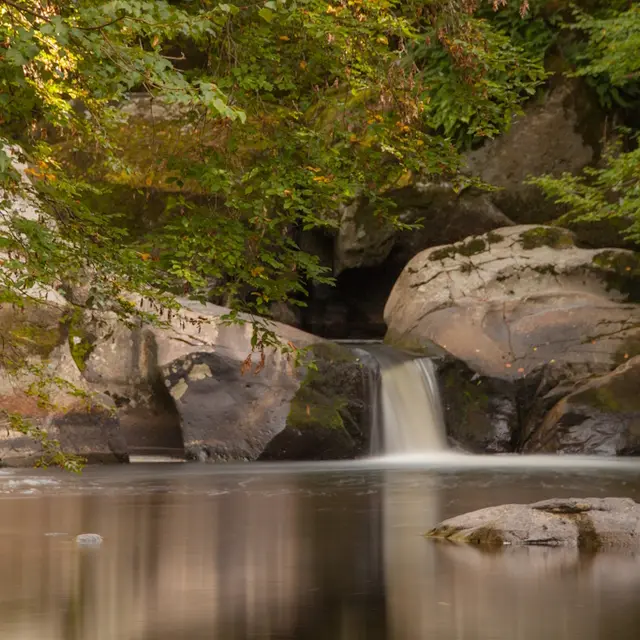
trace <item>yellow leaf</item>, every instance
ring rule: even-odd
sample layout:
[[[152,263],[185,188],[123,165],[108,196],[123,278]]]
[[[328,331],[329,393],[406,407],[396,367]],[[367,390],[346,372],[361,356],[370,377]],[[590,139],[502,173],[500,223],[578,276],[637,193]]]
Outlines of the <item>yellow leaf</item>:
[[[140,257],[143,261],[147,261],[151,258],[151,254],[147,253],[142,253],[141,252]]]
[[[291,39],[288,36],[284,35],[280,36],[279,35],[279,40],[284,41],[288,41]]]
[[[310,171],[314,172],[315,173],[319,172],[320,170],[321,169],[310,166],[306,166],[305,168]]]
[[[299,64],[299,66],[302,70],[306,70],[308,65],[307,66],[307,62],[303,60],[301,60]]]
[[[356,135],[354,134],[353,133],[350,137],[350,142],[354,143],[357,142],[358,139]]]
[[[253,268],[251,272],[251,273],[254,277],[258,276],[264,272],[264,267],[260,266]]]

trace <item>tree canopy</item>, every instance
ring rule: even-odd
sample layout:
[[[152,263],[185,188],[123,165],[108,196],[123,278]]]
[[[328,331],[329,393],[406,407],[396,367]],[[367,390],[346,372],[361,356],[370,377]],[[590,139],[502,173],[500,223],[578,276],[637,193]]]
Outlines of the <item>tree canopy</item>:
[[[564,74],[582,76],[596,89],[606,109],[633,112],[640,94],[640,9],[635,1],[583,1],[580,10],[558,0],[7,0],[0,0],[0,303],[25,306],[35,285],[51,286],[65,294],[90,280],[90,288],[82,307],[115,310],[125,319],[150,319],[149,312],[130,303],[129,293],[172,308],[175,294],[222,302],[231,309],[230,322],[242,311],[267,318],[274,302],[303,305],[310,283],[331,283],[331,274],[315,254],[301,248],[300,235],[315,229],[331,233],[339,226],[343,206],[356,199],[367,203],[368,213],[403,227],[388,192],[417,178],[450,182],[459,190],[474,181],[460,173],[461,154],[502,133],[548,78],[549,56],[562,57]],[[579,176],[539,177],[536,183],[568,208],[567,220],[618,217],[633,240],[640,240],[639,158],[633,130],[625,130],[605,165]],[[122,202],[136,193],[148,198],[151,192],[162,194],[162,210],[152,225],[143,224]],[[17,196],[38,203],[38,216],[19,215],[13,205]],[[255,335],[256,349],[275,343],[274,335],[264,326]],[[147,114],[139,118],[135,109],[144,103]]]

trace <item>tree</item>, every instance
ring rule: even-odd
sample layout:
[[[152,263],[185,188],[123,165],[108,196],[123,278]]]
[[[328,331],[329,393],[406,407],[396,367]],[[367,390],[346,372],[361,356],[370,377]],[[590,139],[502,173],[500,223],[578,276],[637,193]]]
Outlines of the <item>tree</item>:
[[[6,146],[0,153],[0,178],[4,195],[0,212],[0,303],[25,306],[35,285],[52,287],[64,293],[91,277],[87,308],[116,310],[126,321],[153,321],[153,313],[131,304],[129,294],[137,294],[159,306],[176,306],[175,294],[226,301],[232,322],[242,310],[263,318],[276,300],[303,305],[308,282],[331,282],[327,269],[297,244],[295,230],[334,229],[340,224],[340,205],[356,197],[374,203],[373,212],[401,226],[386,192],[413,176],[451,180],[461,189],[466,181],[458,172],[460,150],[501,132],[545,77],[541,53],[528,51],[470,0],[236,0],[231,2],[147,0],[0,0],[0,133]],[[169,127],[178,125],[177,144],[152,144],[156,158],[131,154],[132,130],[121,109],[131,92],[144,92],[171,114]],[[166,194],[166,210],[155,228],[137,234],[122,212],[93,207],[118,184],[134,188],[155,186]],[[45,215],[26,219],[9,206],[18,193],[37,200]],[[259,350],[277,343],[268,326],[258,321],[254,344]],[[145,130],[151,140],[161,138],[163,123],[154,123]],[[28,183],[15,169],[18,157],[27,162]],[[493,0],[483,5],[496,12],[508,3]],[[528,2],[517,3],[524,16]],[[8,142],[21,145],[11,153]]]

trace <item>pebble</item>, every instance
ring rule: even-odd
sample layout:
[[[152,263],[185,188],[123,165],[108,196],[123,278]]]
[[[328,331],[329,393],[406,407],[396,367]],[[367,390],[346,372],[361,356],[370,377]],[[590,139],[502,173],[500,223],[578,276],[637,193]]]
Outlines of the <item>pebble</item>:
[[[80,547],[88,547],[97,548],[101,546],[103,542],[103,538],[98,534],[92,533],[78,534],[75,539],[76,545]]]

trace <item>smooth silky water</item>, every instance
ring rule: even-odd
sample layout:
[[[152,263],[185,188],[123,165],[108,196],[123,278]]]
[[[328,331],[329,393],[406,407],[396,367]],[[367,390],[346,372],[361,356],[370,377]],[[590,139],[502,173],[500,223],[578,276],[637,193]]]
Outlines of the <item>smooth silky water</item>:
[[[620,554],[579,555],[570,550],[540,548],[504,550],[492,553],[425,540],[421,535],[440,519],[476,508],[508,502],[528,502],[553,496],[629,496],[640,500],[639,462],[566,458],[491,458],[446,454],[433,457],[342,463],[213,466],[169,464],[87,469],[81,478],[50,472],[0,471],[0,639],[5,640],[180,640],[220,639],[417,640],[637,640],[640,626],[640,555]],[[72,539],[79,533],[99,533],[105,540],[99,549],[78,549]]]
[[[373,433],[372,456],[364,460],[338,463],[238,464],[219,465],[143,463],[117,467],[87,468],[80,478],[59,472],[0,470],[0,640],[638,640],[640,627],[640,554],[579,555],[573,550],[536,548],[487,551],[426,540],[423,534],[439,520],[478,508],[510,502],[529,502],[551,497],[628,496],[640,501],[640,461],[568,457],[471,456],[447,451],[435,371],[428,360],[414,360],[380,347],[367,348],[380,363],[380,377],[371,377]],[[73,540],[81,533],[99,534],[104,540],[98,548],[79,548]]]

